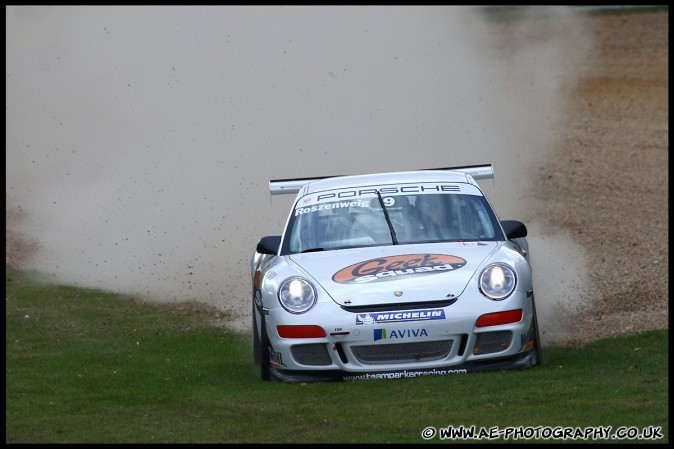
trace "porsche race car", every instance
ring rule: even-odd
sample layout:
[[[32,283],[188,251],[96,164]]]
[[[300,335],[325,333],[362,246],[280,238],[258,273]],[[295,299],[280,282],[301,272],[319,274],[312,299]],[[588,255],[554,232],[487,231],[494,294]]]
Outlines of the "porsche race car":
[[[526,226],[518,220],[499,220],[476,180],[494,178],[491,164],[463,167],[334,177],[276,180],[269,181],[270,194],[297,194],[282,234],[262,237],[251,259],[253,360],[259,366],[262,379],[288,382],[326,380],[386,379],[483,371],[527,368],[541,363],[541,349],[534,297]]]

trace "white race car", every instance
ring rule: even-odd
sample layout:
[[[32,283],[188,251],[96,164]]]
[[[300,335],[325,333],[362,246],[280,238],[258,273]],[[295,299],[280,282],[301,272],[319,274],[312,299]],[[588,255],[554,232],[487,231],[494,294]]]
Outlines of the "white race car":
[[[362,175],[270,181],[271,194],[297,193],[283,235],[262,237],[251,260],[253,356],[264,380],[297,381],[396,378],[490,370],[525,368],[541,363],[541,351],[525,225],[516,220],[499,220],[475,179],[493,179],[492,165]]]

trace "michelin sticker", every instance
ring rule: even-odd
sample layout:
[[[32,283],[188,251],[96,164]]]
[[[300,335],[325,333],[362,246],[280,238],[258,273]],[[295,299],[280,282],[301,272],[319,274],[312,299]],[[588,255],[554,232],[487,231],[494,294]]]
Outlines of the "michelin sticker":
[[[429,309],[425,310],[418,310],[399,312],[401,311],[358,314],[356,316],[356,325],[367,325],[387,323],[415,321],[440,320],[445,319],[445,312],[441,309]]]

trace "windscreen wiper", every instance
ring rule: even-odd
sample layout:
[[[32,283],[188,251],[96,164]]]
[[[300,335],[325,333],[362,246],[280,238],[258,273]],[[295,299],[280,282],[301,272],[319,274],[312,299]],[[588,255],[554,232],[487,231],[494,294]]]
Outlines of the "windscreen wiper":
[[[390,218],[388,211],[383,201],[383,199],[379,191],[380,190],[376,190],[377,195],[385,217],[389,228],[392,239],[392,243],[395,245],[398,245],[398,243],[395,231],[391,221]]]
[[[315,247],[313,248],[306,249],[302,251],[301,252],[301,253],[316,252],[323,251],[326,249],[322,247]]]

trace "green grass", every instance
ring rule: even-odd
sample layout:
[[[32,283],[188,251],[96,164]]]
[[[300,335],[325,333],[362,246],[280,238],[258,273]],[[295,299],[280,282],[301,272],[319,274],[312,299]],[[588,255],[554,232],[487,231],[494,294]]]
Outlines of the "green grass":
[[[632,427],[640,430],[658,426],[663,437],[657,440],[623,440],[619,442],[668,442],[668,329],[594,342],[583,347],[544,348],[544,364],[530,370],[387,380],[298,384],[262,383],[253,364],[249,337],[226,332],[212,324],[214,309],[145,304],[115,293],[45,283],[37,275],[7,268],[6,282],[6,443],[424,443],[420,433],[426,427],[473,426],[477,429],[514,426],[585,428],[592,426]],[[561,442],[565,440],[516,440],[510,437],[506,442]],[[606,443],[614,439],[588,439],[580,441]],[[436,435],[430,442],[447,443]]]

